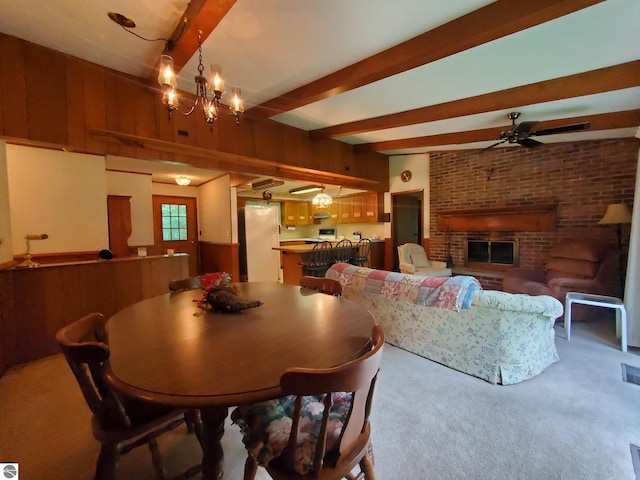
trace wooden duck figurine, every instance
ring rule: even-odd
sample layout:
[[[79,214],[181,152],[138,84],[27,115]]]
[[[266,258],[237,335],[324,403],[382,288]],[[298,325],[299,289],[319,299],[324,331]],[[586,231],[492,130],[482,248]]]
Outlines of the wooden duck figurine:
[[[257,300],[250,301],[242,298],[230,288],[221,287],[223,288],[215,288],[210,290],[207,296],[207,301],[213,311],[233,313],[239,312],[245,309],[257,307],[263,304],[262,302]]]

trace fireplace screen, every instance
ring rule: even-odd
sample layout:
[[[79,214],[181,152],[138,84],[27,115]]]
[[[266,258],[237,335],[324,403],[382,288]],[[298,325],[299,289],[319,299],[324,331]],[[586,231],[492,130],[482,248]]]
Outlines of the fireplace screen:
[[[484,266],[488,265],[503,266],[518,266],[518,244],[517,240],[505,240],[467,239],[466,243],[465,258],[465,265],[470,266]]]

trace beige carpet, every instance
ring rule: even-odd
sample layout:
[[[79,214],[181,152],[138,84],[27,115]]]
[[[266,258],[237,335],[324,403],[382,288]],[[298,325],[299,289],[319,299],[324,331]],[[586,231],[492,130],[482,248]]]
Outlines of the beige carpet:
[[[629,353],[622,353],[610,322],[604,322],[574,323],[571,342],[565,341],[562,327],[557,327],[556,341],[561,360],[533,379],[513,386],[495,386],[393,347],[386,345],[371,418],[377,480],[539,479],[614,480],[635,479],[629,443],[640,445],[640,386],[621,382],[620,362],[640,367],[639,349],[631,348]],[[88,411],[75,381],[61,355],[56,355],[10,370],[0,381],[0,462],[19,462],[21,480],[90,480],[93,475],[98,446],[91,436]],[[161,438],[161,446],[168,475],[176,474],[201,459],[198,443],[181,428]],[[223,440],[226,479],[241,479],[245,453],[236,427],[228,423]],[[147,447],[141,447],[124,457],[118,467],[118,479],[154,479]],[[259,471],[259,480],[269,478],[263,471]]]

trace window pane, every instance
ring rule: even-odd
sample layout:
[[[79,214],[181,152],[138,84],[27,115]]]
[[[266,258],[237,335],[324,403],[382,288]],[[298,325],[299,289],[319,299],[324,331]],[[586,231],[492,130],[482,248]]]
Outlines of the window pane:
[[[162,216],[163,241],[180,240],[187,240],[187,230],[188,224],[186,214],[187,210],[186,205],[172,204],[161,204]]]

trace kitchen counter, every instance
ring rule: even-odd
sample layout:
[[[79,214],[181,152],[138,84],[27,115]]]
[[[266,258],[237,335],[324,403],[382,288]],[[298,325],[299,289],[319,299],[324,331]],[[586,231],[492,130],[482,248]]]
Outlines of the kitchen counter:
[[[281,264],[283,271],[283,282],[287,284],[299,285],[302,274],[302,268],[300,265],[301,261],[307,260],[315,245],[313,243],[305,244],[286,245],[287,241],[281,241],[281,245],[272,249],[281,252]],[[376,245],[376,247],[372,246],[372,251],[370,254],[370,264],[380,268],[379,262],[372,262],[372,252],[376,249],[381,248],[383,254],[384,240],[372,240],[372,244]],[[341,240],[331,240],[329,242],[334,246]],[[357,244],[357,240],[351,240],[354,246]],[[317,243],[323,240],[315,239]],[[376,253],[375,257],[378,258],[380,255]],[[384,260],[382,260],[382,268],[384,265]]]

